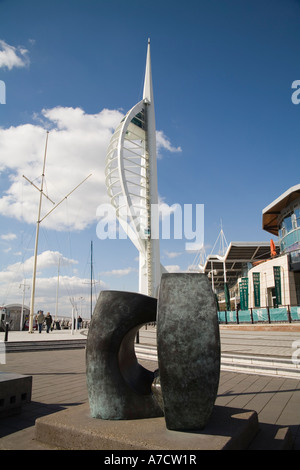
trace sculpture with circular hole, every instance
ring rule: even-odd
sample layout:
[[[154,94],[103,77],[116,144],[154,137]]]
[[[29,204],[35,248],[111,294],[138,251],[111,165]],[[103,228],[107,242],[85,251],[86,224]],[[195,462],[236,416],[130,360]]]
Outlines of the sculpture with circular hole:
[[[135,419],[162,416],[163,412],[156,401],[151,390],[151,385],[155,377],[155,373],[142,367],[137,360],[134,348],[134,342],[137,332],[142,325],[156,320],[157,299],[140,294],[128,292],[110,291],[102,291],[95,307],[88,334],[86,354],[86,373],[91,417],[113,420],[122,419]]]

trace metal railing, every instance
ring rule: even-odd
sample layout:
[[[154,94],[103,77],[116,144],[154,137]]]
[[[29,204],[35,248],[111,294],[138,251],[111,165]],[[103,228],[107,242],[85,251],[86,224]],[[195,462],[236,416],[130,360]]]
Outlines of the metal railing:
[[[251,324],[264,322],[262,323],[290,323],[300,321],[300,306],[293,306],[288,305],[275,308],[271,307],[255,308],[250,308],[246,310],[218,311],[218,315],[219,323],[222,324],[237,323],[235,324],[246,323],[251,323]]]

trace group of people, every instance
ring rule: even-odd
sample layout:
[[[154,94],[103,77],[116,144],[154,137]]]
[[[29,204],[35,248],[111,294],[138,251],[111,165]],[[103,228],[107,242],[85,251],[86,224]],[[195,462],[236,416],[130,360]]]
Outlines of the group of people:
[[[37,320],[39,334],[40,333],[42,332],[43,325],[45,321],[46,325],[46,332],[49,333],[52,323],[52,317],[49,311],[45,317],[44,314],[42,310],[39,310],[37,314],[36,320]]]
[[[39,310],[36,317],[37,324],[39,333],[43,332],[42,331],[44,322],[46,323],[46,331],[48,334],[50,330],[53,322],[50,312],[49,311],[45,317],[44,314],[42,310]],[[82,318],[79,316],[77,320],[77,328],[80,329],[81,327],[82,322]]]

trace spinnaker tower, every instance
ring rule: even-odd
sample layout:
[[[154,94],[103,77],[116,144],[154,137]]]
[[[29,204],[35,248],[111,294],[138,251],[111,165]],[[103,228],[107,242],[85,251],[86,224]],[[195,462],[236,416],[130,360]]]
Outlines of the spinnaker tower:
[[[156,137],[155,117],[153,91],[150,50],[150,39],[148,42],[145,76],[144,80],[143,99],[129,110],[116,129],[111,139],[107,152],[105,173],[107,190],[111,203],[115,209],[120,224],[139,252],[139,292],[151,296],[156,296],[161,276],[159,240],[159,222],[157,172]]]

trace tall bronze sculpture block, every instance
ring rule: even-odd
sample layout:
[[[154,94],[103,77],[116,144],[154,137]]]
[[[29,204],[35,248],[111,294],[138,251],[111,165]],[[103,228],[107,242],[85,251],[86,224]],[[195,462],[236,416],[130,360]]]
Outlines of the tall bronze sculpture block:
[[[91,417],[109,420],[123,420],[164,416],[167,428],[171,430],[185,431],[202,430],[210,419],[217,394],[220,371],[220,341],[215,298],[208,280],[204,274],[162,274],[158,299],[140,294],[127,292],[109,291],[101,292],[94,311],[88,335],[86,355],[87,371],[87,380]],[[134,348],[136,333],[142,325],[157,320],[157,349],[159,370],[154,373],[144,368],[138,363]]]
[[[162,274],[158,303],[157,324],[157,346],[160,384],[166,425],[168,429],[177,430],[195,430],[204,428],[210,418],[217,394],[220,371],[220,348],[219,329],[217,317],[217,309],[213,292],[208,279],[204,274],[185,273],[181,274]]]
[[[141,366],[137,360],[134,349],[134,342],[137,332],[142,325],[156,320],[157,299],[140,294],[128,292],[110,291],[103,291],[100,295],[94,310],[87,341],[86,359],[87,381],[91,417],[113,420],[118,419],[135,419],[162,416],[162,411],[152,395],[151,386],[154,379],[154,373]]]

